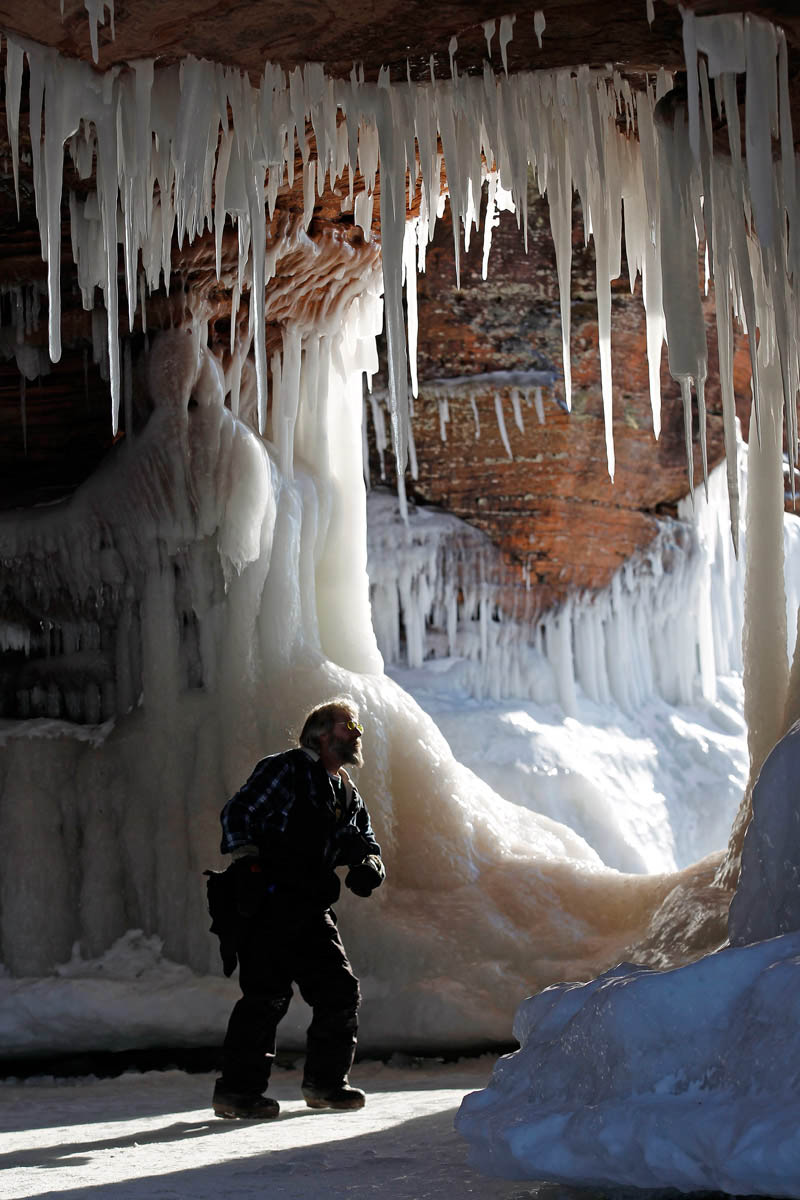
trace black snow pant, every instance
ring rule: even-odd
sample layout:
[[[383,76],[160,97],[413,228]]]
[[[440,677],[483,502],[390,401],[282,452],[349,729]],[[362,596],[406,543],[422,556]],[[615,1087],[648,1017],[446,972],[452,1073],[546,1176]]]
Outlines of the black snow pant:
[[[360,989],[345,952],[332,909],[315,910],[243,921],[237,940],[240,986],[243,994],[231,1013],[223,1048],[223,1070],[220,1085],[225,1091],[259,1094],[266,1090],[275,1053],[277,1026],[289,1007],[294,981],[313,1012],[313,1018],[307,1030],[307,1050],[303,1083],[326,1090],[340,1086],[350,1069],[355,1052]]]

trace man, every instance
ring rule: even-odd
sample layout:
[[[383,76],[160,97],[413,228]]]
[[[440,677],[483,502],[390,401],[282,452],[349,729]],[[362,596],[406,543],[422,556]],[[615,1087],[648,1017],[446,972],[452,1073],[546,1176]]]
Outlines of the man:
[[[279,1104],[265,1094],[275,1053],[277,1025],[288,1009],[294,981],[314,1014],[307,1032],[307,1051],[302,1089],[308,1107],[346,1110],[364,1107],[365,1094],[349,1084],[348,1075],[355,1051],[360,990],[341,941],[331,907],[341,892],[337,866],[350,866],[344,883],[357,895],[368,896],[386,877],[366,807],[343,765],[363,766],[359,712],[349,697],[340,697],[315,707],[306,718],[297,748],[262,759],[245,784],[222,809],[222,852],[235,857],[228,871],[234,890],[233,938],[242,994],[231,1015],[224,1044],[222,1075],[215,1086],[213,1106],[217,1116],[262,1119],[278,1117]]]

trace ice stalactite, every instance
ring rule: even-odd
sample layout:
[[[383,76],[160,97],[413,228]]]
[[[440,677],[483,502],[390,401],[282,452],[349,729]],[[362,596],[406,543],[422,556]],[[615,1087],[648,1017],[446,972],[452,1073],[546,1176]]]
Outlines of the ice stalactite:
[[[49,355],[40,347],[27,339],[39,329],[42,299],[46,294],[46,288],[38,282],[24,285],[0,285],[0,357],[7,359],[14,358],[22,380],[32,381],[41,376],[48,375],[51,369]]]
[[[702,218],[694,216],[699,235],[705,234],[709,271],[716,289],[718,339],[732,527],[735,531],[739,501],[735,486],[734,417],[730,322],[735,315],[749,334],[753,404],[751,431],[755,485],[750,492],[747,604],[744,667],[752,784],[768,750],[800,713],[790,710],[789,670],[785,652],[783,542],[779,533],[784,493],[782,457],[783,439],[793,479],[798,453],[796,402],[800,372],[797,337],[798,306],[795,233],[799,217],[784,31],[749,14],[702,17],[683,11],[688,91],[686,113],[661,105],[660,146],[667,168],[662,173],[662,217],[679,203],[699,213],[698,194],[703,191]],[[699,293],[687,232],[683,234],[684,273],[668,290],[665,265],[665,307],[672,374],[684,373],[684,396],[688,393],[693,361],[702,375],[705,348],[700,342],[697,314],[694,336],[684,322]],[[711,129],[711,84],[719,113],[724,112],[728,130],[729,156],[716,152]],[[735,876],[743,832],[750,814],[747,795],[732,836],[726,876]],[[744,157],[737,91],[737,75],[746,75]],[[780,163],[773,166],[772,138],[780,140]],[[797,617],[791,612],[788,623],[793,632]]]
[[[389,349],[393,439],[401,465],[407,459],[406,339],[401,298],[403,282],[411,283],[405,233],[408,189],[421,189],[418,261],[423,266],[425,237],[432,238],[440,197],[441,142],[456,236],[478,218],[477,199],[486,163],[497,165],[491,176],[495,200],[508,196],[524,226],[529,166],[536,172],[540,190],[551,196],[564,325],[565,389],[569,405],[569,230],[573,187],[577,189],[597,245],[604,393],[611,469],[610,278],[619,271],[622,193],[619,166],[629,135],[617,129],[616,113],[630,110],[628,85],[620,78],[587,71],[474,77],[459,74],[452,47],[452,79],[413,84],[391,82],[387,72],[369,84],[355,68],[349,81],[327,79],[317,64],[286,73],[268,62],[257,86],[239,72],[190,58],[175,68],[157,68],[145,60],[104,76],[13,35],[6,36],[9,134],[13,156],[18,155],[18,108],[23,58],[29,63],[33,144],[44,117],[44,156],[35,149],[33,167],[42,242],[50,279],[51,355],[58,357],[58,235],[54,219],[59,207],[62,149],[65,143],[83,178],[97,162],[97,196],[71,204],[74,255],[79,263],[85,303],[101,285],[108,313],[112,419],[116,424],[120,392],[115,275],[118,211],[124,245],[129,322],[140,298],[135,266],[140,253],[147,289],[169,281],[171,238],[191,239],[206,227],[216,229],[217,247],[226,218],[238,226],[241,253],[235,295],[250,287],[261,302],[263,253],[260,230],[266,212],[272,215],[279,186],[293,179],[296,136],[304,164],[304,192],[309,205],[327,177],[333,185],[347,169],[351,194],[356,167],[366,187],[355,196],[355,219],[369,238],[375,181],[379,168],[386,331]],[[255,322],[255,356],[261,412],[266,413],[266,352]],[[649,291],[657,329],[660,310],[656,259],[651,254]],[[498,32],[503,60],[513,31],[513,17],[502,18]],[[304,132],[308,120],[315,131],[316,147],[312,154]],[[488,206],[485,248],[487,254],[495,206]]]
[[[789,230],[796,230],[784,35],[750,17],[698,18],[687,12],[684,22],[690,102],[662,113],[660,149],[654,143],[652,112],[669,85],[661,76],[632,102],[630,86],[618,76],[580,70],[476,77],[459,74],[451,45],[452,79],[393,84],[384,70],[375,85],[354,70],[349,81],[327,79],[316,64],[286,74],[269,62],[257,87],[236,71],[189,58],[178,68],[157,69],[145,61],[101,79],[80,63],[63,64],[52,51],[7,37],[8,126],[13,158],[18,152],[18,102],[23,56],[29,61],[33,133],[44,115],[45,147],[33,160],[43,251],[50,264],[51,355],[58,356],[58,273],[55,268],[61,152],[65,141],[82,175],[97,160],[98,199],[72,206],[73,221],[90,220],[94,237],[72,233],[87,298],[99,283],[109,311],[109,351],[114,421],[119,405],[119,369],[113,272],[117,211],[122,213],[129,318],[138,301],[134,264],[141,251],[148,288],[169,277],[171,236],[191,239],[206,226],[219,232],[228,217],[238,224],[241,250],[237,287],[263,294],[261,220],[273,210],[279,185],[293,178],[295,136],[299,137],[308,203],[325,181],[359,168],[366,186],[355,198],[355,217],[369,237],[373,191],[380,166],[382,245],[393,437],[401,466],[408,454],[407,353],[401,296],[411,279],[406,233],[407,184],[421,187],[420,266],[440,201],[439,140],[442,144],[457,245],[460,225],[468,237],[485,163],[494,164],[492,194],[507,193],[525,225],[528,168],[550,202],[561,297],[566,402],[570,406],[569,279],[572,191],[580,194],[586,231],[595,240],[601,364],[609,471],[613,474],[610,282],[620,271],[623,203],[626,213],[628,259],[643,276],[654,427],[659,432],[659,363],[665,313],[672,372],[682,385],[690,433],[690,386],[694,380],[701,415],[707,355],[695,268],[697,238],[707,236],[711,277],[716,269],[711,234],[719,171],[709,136],[711,83],[729,118],[734,198],[716,235],[730,242],[722,257],[728,267],[733,307],[752,329],[757,321],[746,259],[747,215],[751,204],[763,239],[769,296],[784,334],[796,319],[796,303],[786,275],[787,253],[798,256],[796,232],[788,248],[777,210],[789,212]],[[771,131],[780,133],[784,166],[780,197],[765,185],[761,159]],[[747,70],[746,161],[739,152],[733,76]],[[262,415],[266,412],[266,352],[255,322],[255,359]],[[786,395],[799,373],[788,347],[782,363]],[[499,28],[503,51],[513,30],[505,17]],[[308,120],[316,133],[316,158],[303,131]],[[486,250],[495,212],[487,206]],[[88,252],[89,243],[103,245],[103,254]],[[758,380],[753,370],[758,420]]]

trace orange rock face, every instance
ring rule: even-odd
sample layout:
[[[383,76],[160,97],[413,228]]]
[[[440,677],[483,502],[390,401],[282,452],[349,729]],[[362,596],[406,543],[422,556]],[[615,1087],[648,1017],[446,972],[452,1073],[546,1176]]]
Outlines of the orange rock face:
[[[654,439],[649,391],[645,320],[639,283],[632,297],[627,274],[614,285],[612,303],[613,423],[616,468],[613,483],[608,474],[603,415],[592,246],[584,247],[579,208],[575,211],[571,298],[573,395],[571,414],[565,411],[558,283],[546,204],[534,198],[529,208],[527,256],[514,216],[504,213],[492,243],[487,282],[481,279],[482,246],[479,238],[461,258],[461,288],[456,288],[452,229],[447,217],[439,223],[418,288],[420,392],[413,421],[419,478],[406,477],[407,492],[416,502],[437,504],[488,533],[503,552],[518,582],[536,589],[536,606],[544,609],[571,589],[602,588],[630,554],[650,543],[660,519],[674,514],[677,502],[689,491],[680,389],[668,374],[666,346],[661,360],[662,430],[658,443]],[[522,429],[517,425],[508,387],[484,389],[474,396],[478,427],[469,394],[453,385],[447,399],[446,442],[441,437],[441,385],[425,386],[443,377],[478,377],[489,371],[550,371],[556,383],[542,389],[544,423],[539,422],[535,405],[520,404]],[[713,375],[706,386],[708,468],[721,461],[724,453],[719,383]],[[749,355],[744,337],[737,341],[735,380],[739,411],[746,433],[749,408]],[[708,301],[707,333],[711,369],[716,360],[716,330],[713,303]],[[702,463],[695,406],[693,447],[695,486],[702,486]],[[500,400],[510,455],[503,440],[496,411],[496,394]],[[373,459],[373,479],[378,475],[377,459]]]

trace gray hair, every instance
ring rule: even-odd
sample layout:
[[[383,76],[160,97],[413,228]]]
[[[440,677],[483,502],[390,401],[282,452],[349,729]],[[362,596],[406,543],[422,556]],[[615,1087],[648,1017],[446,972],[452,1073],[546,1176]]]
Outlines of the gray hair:
[[[316,706],[308,713],[298,740],[300,746],[315,752],[319,751],[321,734],[330,732],[336,722],[343,716],[354,721],[358,721],[359,711],[356,704],[351,696],[340,696]]]

